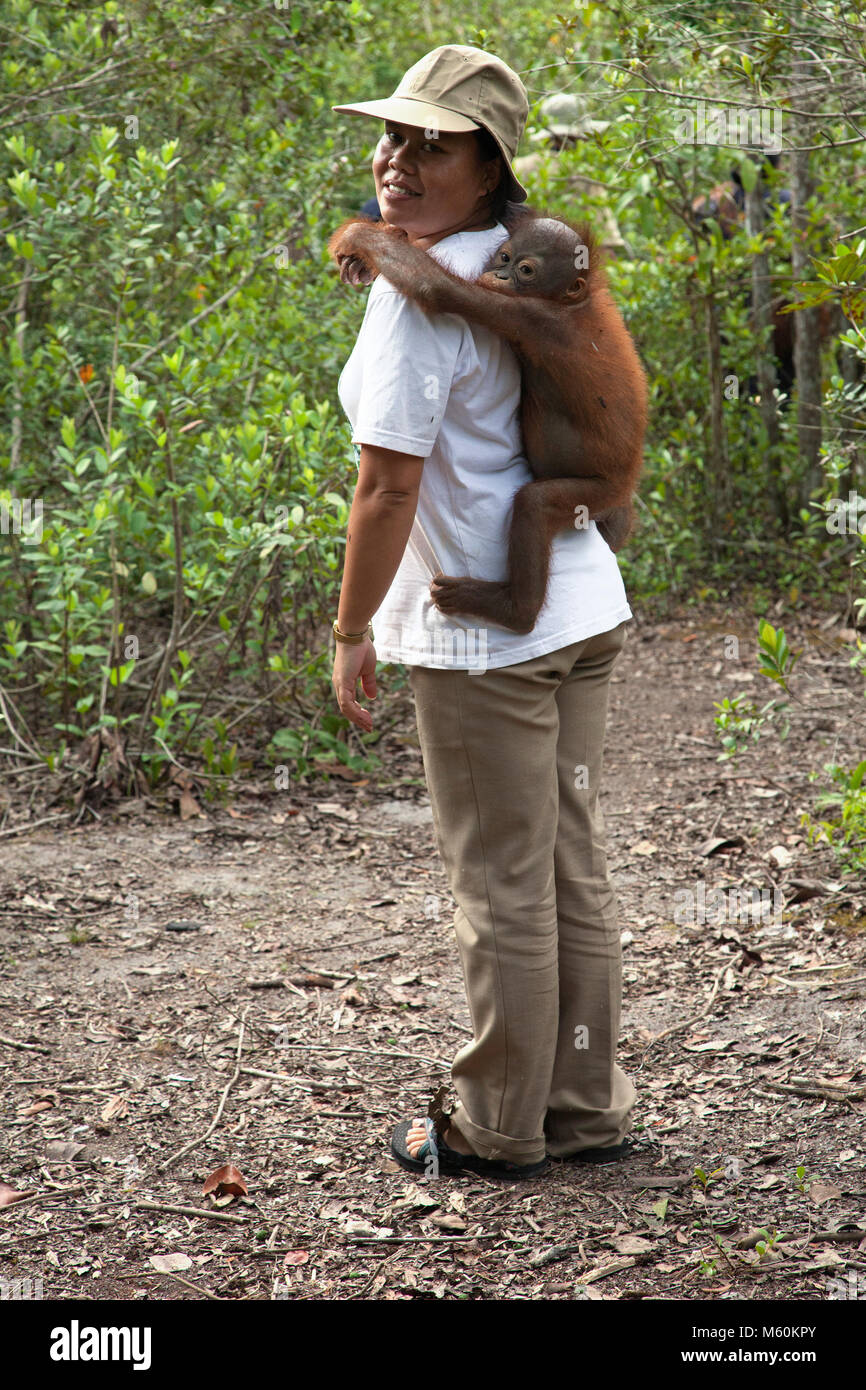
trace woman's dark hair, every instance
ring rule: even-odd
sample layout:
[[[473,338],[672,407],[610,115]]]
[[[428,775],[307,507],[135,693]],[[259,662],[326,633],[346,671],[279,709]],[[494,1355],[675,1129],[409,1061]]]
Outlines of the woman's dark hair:
[[[473,131],[479,148],[480,157],[484,162],[498,158],[500,165],[500,180],[491,196],[490,205],[490,214],[499,221],[505,212],[508,201],[508,169],[504,158],[496,142],[486,128],[480,127]]]

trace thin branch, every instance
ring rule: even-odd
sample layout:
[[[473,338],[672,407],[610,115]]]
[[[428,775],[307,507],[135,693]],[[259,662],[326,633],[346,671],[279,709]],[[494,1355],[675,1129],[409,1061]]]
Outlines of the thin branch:
[[[165,1171],[189,1151],[209,1138],[218,1125],[230,1091],[241,1074],[241,1056],[243,1047],[247,1013],[251,1005],[247,1005],[241,1020],[238,1043],[235,1071],[224,1089],[215,1115],[210,1125],[203,1135],[192,1140],[167,1159],[163,1163],[156,1165],[156,1171],[161,1173]]]

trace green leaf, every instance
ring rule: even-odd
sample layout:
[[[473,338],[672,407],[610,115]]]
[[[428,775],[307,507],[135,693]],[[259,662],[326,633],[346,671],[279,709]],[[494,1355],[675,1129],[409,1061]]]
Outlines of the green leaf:
[[[134,669],[135,665],[135,661],[131,661],[119,667],[112,667],[109,676],[109,681],[112,686],[117,687],[118,683],[123,684],[128,678]]]
[[[851,790],[856,791],[861,787],[866,771],[866,759],[855,768],[849,781],[849,786]]]

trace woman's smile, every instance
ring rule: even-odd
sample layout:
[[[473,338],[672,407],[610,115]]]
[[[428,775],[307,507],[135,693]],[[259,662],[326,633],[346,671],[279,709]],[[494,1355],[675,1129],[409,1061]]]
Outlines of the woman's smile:
[[[402,180],[394,178],[388,178],[383,183],[383,193],[386,197],[396,201],[400,201],[421,196],[420,192],[412,189]]]

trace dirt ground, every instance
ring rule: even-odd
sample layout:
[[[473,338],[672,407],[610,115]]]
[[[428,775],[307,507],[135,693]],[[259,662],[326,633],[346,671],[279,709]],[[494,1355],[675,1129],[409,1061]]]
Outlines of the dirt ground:
[[[824,614],[785,627],[790,643],[804,647],[790,733],[784,743],[772,736],[737,762],[719,762],[712,701],[744,691],[762,705],[775,690],[755,673],[755,620],[713,612],[633,627],[614,674],[603,799],[623,933],[624,1001],[619,1061],[638,1086],[633,1155],[607,1166],[553,1163],[540,1179],[512,1184],[468,1177],[414,1178],[388,1156],[392,1126],[425,1107],[470,1029],[446,885],[434,844],[410,695],[383,675],[375,714],[386,771],[380,781],[331,779],[276,791],[268,774],[238,783],[226,807],[206,799],[204,777],[191,791],[202,811],[183,820],[163,797],[127,799],[72,824],[67,801],[46,795],[44,768],[4,775],[0,863],[0,1093],[4,1150],[0,1168],[0,1280],[37,1279],[44,1299],[221,1300],[814,1300],[866,1296],[865,1044],[866,891],[825,846],[810,847],[800,820],[817,795],[808,773],[833,759],[850,766],[864,755],[863,694],[845,656],[853,635]],[[241,1194],[203,1195],[206,1178],[227,1163],[239,1170]],[[684,921],[683,895],[704,892],[708,911]],[[740,634],[740,659],[725,656],[728,635]],[[756,910],[744,913],[742,892],[755,889]]]

